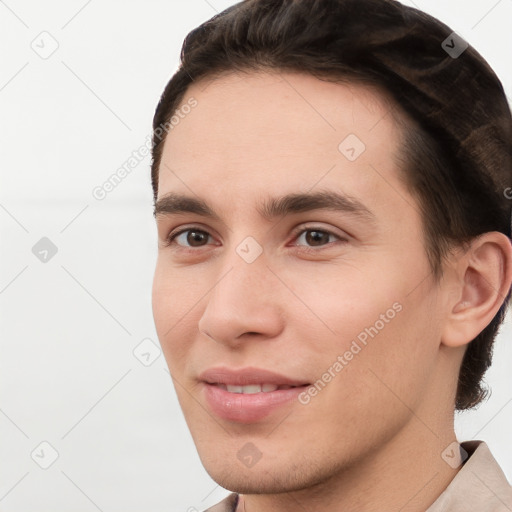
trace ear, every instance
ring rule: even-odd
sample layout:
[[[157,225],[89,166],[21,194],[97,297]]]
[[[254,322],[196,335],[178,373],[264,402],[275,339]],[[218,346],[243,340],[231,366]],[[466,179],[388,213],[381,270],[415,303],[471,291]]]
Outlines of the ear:
[[[498,232],[489,232],[481,235],[472,241],[467,251],[457,258],[452,276],[454,286],[448,303],[447,318],[443,329],[441,341],[445,345],[451,347],[459,347],[469,343],[484,330],[497,313],[504,301],[510,289],[512,282],[512,247],[511,240],[503,234]]]

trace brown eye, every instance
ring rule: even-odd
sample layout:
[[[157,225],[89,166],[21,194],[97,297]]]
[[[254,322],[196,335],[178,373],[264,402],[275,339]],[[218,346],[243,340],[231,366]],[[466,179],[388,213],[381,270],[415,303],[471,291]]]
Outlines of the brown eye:
[[[308,230],[305,239],[308,244],[316,246],[317,245],[322,245],[322,243],[328,243],[330,235],[329,233],[316,230]]]
[[[311,247],[322,247],[330,243],[330,237],[334,237],[335,239],[342,240],[339,236],[334,234],[329,231],[312,228],[308,229],[303,229],[297,237],[297,240],[303,239],[305,242],[305,244],[297,244],[306,248]]]
[[[173,234],[169,237],[169,244],[176,243],[179,245],[185,247],[199,247],[203,246],[207,243],[210,236],[207,232],[192,228],[182,230],[177,233]]]

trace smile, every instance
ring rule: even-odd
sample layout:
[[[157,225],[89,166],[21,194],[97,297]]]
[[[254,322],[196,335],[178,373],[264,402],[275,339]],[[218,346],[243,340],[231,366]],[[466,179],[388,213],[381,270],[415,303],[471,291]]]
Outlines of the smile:
[[[310,385],[309,383],[266,370],[257,368],[234,369],[223,367],[215,367],[200,374],[199,379],[202,385],[202,393],[208,409],[216,416],[227,421],[248,424],[262,421],[273,414],[286,408],[292,407],[298,396],[304,389]]]

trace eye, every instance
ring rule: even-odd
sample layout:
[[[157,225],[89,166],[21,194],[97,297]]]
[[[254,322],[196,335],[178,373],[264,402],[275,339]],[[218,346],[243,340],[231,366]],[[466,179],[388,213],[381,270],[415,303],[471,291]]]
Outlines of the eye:
[[[209,237],[211,238],[211,235],[205,231],[194,227],[190,227],[192,228],[183,229],[175,233],[171,233],[167,239],[167,245],[177,244],[177,245],[185,247],[200,247],[206,244],[202,242],[207,242]]]
[[[300,236],[296,236],[297,240],[302,240],[306,242],[311,248],[311,246],[315,247],[322,246],[333,242],[329,242],[329,237],[334,237],[340,240],[340,237],[329,231],[321,229],[313,228],[308,228],[306,229],[302,229],[299,233]]]

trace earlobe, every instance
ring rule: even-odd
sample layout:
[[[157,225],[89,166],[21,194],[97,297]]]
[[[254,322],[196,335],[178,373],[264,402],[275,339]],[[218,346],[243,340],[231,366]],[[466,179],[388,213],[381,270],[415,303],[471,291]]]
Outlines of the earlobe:
[[[448,305],[447,319],[443,330],[442,343],[447,346],[454,347],[459,347],[469,343],[491,322],[505,300],[512,284],[512,248],[510,239],[500,232],[490,232],[482,235],[472,241],[468,250],[457,261],[457,273],[459,280],[455,297]]]

